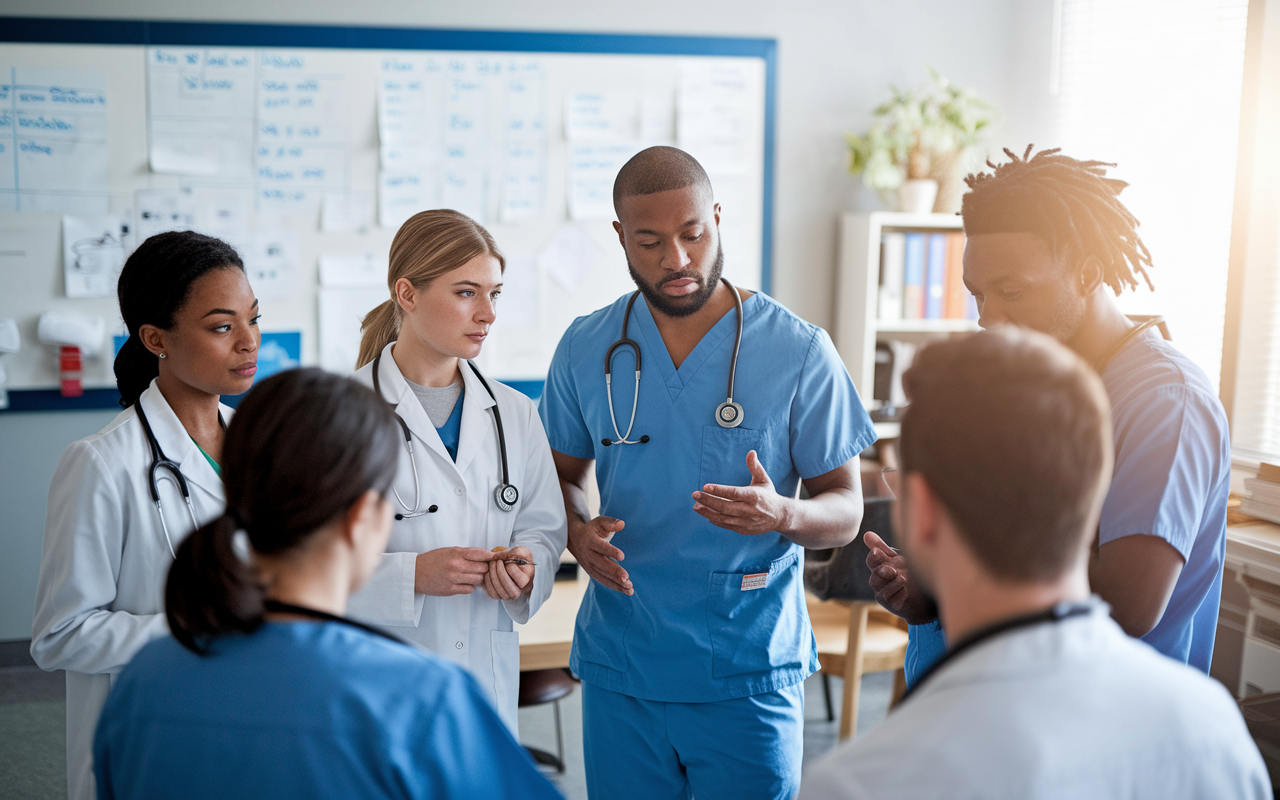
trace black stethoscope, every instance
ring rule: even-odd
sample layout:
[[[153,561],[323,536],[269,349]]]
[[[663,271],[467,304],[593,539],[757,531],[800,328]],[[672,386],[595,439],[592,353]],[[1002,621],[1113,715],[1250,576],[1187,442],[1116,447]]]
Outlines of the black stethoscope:
[[[466,362],[494,402],[492,408],[498,435],[502,473],[501,482],[494,490],[494,501],[498,508],[508,512],[513,510],[519,498],[518,489],[509,482],[508,463],[504,429],[496,397],[491,388],[476,366],[470,360]],[[438,511],[438,506],[433,504],[424,510],[420,509],[421,497],[419,477],[415,459],[411,432],[406,422],[397,414],[397,420],[402,428],[410,461],[415,491],[415,500],[412,509],[401,497],[393,485],[393,494],[406,513],[395,514],[395,520],[414,518]],[[381,352],[374,358],[372,373],[374,391],[382,398],[379,375]]]
[[[903,694],[899,701],[900,704],[918,690],[946,664],[981,643],[1013,630],[1049,623],[1057,623],[1071,618],[1090,614],[1097,606],[1096,602],[1089,603],[1060,603],[1044,611],[1017,617],[984,628],[965,638],[952,647],[920,677],[918,681]]]
[[[1155,316],[1138,324],[1128,332],[1100,358],[1093,365],[1099,376],[1117,355],[1134,340],[1150,328],[1163,324],[1165,320],[1163,316]]]
[[[644,444],[651,440],[647,434],[634,441],[629,439],[634,426],[637,411],[641,372],[641,353],[637,342],[627,337],[629,320],[634,305],[641,292],[637,290],[628,301],[624,314],[621,337],[610,346],[606,353],[604,370],[610,415],[616,439],[611,440],[606,437],[601,440],[602,445],[609,446],[616,444]],[[611,389],[611,361],[616,349],[629,345],[635,353],[635,388],[630,420],[626,434],[621,433],[615,415]],[[715,420],[722,428],[733,428],[741,424],[744,414],[742,406],[733,400],[736,370],[743,332],[743,317],[742,302],[737,289],[726,279],[720,279],[729,289],[734,301],[737,319],[736,336],[731,361],[726,400],[715,409]]]
[[[165,539],[172,556],[176,559],[176,553],[164,515],[158,487],[161,479],[168,473],[168,479],[176,485],[188,510],[193,530],[199,527],[188,484],[177,463],[169,459],[163,452],[154,434],[141,404],[141,399],[134,403],[136,414],[141,424],[152,454],[152,462],[149,472],[149,489],[159,517]],[[220,411],[218,418],[222,430],[227,428]]]

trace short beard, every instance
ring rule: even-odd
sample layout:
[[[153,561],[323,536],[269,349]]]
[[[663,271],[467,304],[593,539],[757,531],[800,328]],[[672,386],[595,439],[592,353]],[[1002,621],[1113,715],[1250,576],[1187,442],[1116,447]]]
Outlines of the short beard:
[[[632,265],[628,256],[627,263],[630,275],[650,306],[668,317],[679,318],[690,316],[701,310],[711,298],[722,276],[724,256],[722,246],[717,242],[717,252],[708,281],[703,282],[701,275],[695,269],[688,269],[666,276],[656,285],[651,285],[642,278]],[[698,282],[700,288],[693,294],[678,298],[672,298],[660,293],[659,288],[669,281],[691,279]]]

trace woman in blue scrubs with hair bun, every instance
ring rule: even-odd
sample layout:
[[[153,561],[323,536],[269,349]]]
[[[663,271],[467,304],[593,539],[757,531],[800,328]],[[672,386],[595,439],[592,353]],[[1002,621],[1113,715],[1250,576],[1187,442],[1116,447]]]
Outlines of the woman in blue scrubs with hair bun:
[[[99,798],[516,798],[535,800],[560,797],[512,737],[473,679],[462,669],[344,617],[348,596],[370,576],[387,542],[394,510],[385,496],[394,477],[402,438],[390,407],[357,382],[312,368],[276,374],[249,393],[230,425],[222,452],[227,512],[188,537],[179,548],[164,593],[171,636],[151,642],[123,671],[103,709],[93,749]]]

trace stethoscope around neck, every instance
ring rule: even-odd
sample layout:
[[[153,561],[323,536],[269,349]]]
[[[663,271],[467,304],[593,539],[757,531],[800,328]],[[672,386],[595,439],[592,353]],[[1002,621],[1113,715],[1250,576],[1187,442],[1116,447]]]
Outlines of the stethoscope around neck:
[[[617,444],[643,444],[650,441],[649,435],[643,435],[634,441],[629,438],[633,430],[637,412],[641,373],[641,353],[638,343],[628,337],[629,319],[634,305],[640,293],[637,289],[628,301],[624,314],[621,337],[610,346],[606,352],[604,369],[607,396],[611,420],[616,438],[612,440],[606,437],[600,441],[605,447]],[[621,347],[631,347],[635,356],[634,391],[630,420],[625,434],[620,431],[614,409],[611,385],[611,362],[616,350]],[[736,372],[743,331],[743,314],[741,297],[735,287],[725,278],[720,279],[729,290],[734,300],[737,321],[735,342],[731,359],[726,400],[717,406],[714,419],[722,428],[733,428],[741,424],[745,413],[742,406],[733,400]]]
[[[139,399],[134,404],[136,414],[141,424],[152,455],[152,461],[148,474],[149,490],[160,520],[163,533],[172,557],[176,558],[176,553],[163,511],[163,507],[159,492],[159,481],[166,478],[175,484],[188,510],[193,531],[199,527],[188,483],[181,471],[179,465],[164,454],[155,436]],[[217,419],[222,429],[227,429],[220,411]]]
[[[484,377],[471,361],[466,362],[494,402],[492,408],[497,430],[501,462],[501,483],[496,487],[493,495],[496,506],[503,511],[511,512],[520,498],[518,489],[509,482],[508,462],[504,429],[496,396]],[[397,412],[396,417],[403,431],[410,462],[414,485],[414,501],[412,508],[402,499],[394,485],[391,491],[404,511],[395,515],[396,520],[410,519],[437,512],[439,505],[433,504],[422,510],[420,482],[414,451],[412,435],[407,424]],[[373,361],[372,374],[373,389],[377,395],[385,400],[380,389],[379,371],[382,354],[380,351]]]

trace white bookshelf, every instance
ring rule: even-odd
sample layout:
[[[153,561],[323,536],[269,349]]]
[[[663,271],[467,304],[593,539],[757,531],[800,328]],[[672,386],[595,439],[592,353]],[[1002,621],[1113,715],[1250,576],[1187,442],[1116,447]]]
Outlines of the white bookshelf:
[[[949,319],[879,321],[878,314],[881,236],[884,231],[952,232],[963,228],[960,216],[945,214],[911,214],[895,212],[843,213],[840,224],[839,258],[836,279],[836,299],[834,341],[865,405],[871,407],[874,382],[874,359],[877,340],[898,338],[914,340],[979,329],[976,321]]]

